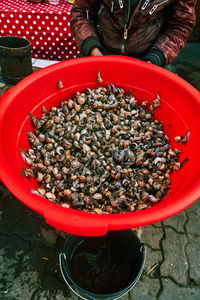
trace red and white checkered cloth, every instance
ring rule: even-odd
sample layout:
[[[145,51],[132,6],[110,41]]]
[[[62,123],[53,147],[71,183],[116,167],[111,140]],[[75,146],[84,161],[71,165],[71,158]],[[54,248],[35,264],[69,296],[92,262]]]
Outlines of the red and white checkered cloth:
[[[31,41],[32,49],[32,57],[37,58],[61,61],[77,57],[80,53],[72,34],[70,26],[70,17],[72,5],[63,0],[60,0],[60,4],[56,5],[44,4],[33,4],[25,0],[1,0],[0,11],[0,36],[8,36],[6,35],[23,37]]]

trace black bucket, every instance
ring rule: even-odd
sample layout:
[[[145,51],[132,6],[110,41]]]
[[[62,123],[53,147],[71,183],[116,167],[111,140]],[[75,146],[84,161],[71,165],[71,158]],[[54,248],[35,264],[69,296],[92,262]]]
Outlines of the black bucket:
[[[3,78],[5,82],[13,84],[17,83],[24,78],[32,73],[31,47],[30,41],[24,38],[13,36],[7,36],[3,37],[0,37],[0,59],[1,73]]]
[[[93,299],[94,300],[115,300],[121,298],[130,291],[139,279],[142,273],[144,267],[146,250],[145,245],[141,243],[135,233],[131,230],[122,230],[118,231],[110,231],[106,236],[98,237],[86,237],[70,235],[68,237],[63,250],[59,257],[61,273],[67,285],[73,292],[75,294],[82,299],[87,300]]]

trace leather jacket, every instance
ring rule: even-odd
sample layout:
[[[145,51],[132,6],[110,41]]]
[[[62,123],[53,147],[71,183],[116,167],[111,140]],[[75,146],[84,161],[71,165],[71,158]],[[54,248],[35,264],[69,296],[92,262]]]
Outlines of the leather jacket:
[[[184,46],[191,34],[195,23],[195,4],[196,0],[140,0],[133,14],[130,13],[130,0],[104,0],[100,1],[90,0],[75,0],[74,5],[71,11],[71,29],[78,45],[84,55],[89,55],[91,50],[96,47],[114,54],[119,54],[136,57],[148,56],[149,51],[156,51],[161,52],[164,58],[164,64],[170,64]]]

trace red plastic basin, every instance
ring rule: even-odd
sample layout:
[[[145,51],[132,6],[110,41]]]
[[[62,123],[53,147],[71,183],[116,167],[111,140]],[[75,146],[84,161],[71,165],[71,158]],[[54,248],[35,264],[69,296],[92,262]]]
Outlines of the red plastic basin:
[[[36,72],[29,76],[5,93],[0,100],[0,177],[9,190],[20,200],[32,209],[44,216],[46,222],[60,230],[77,235],[94,236],[104,235],[107,231],[134,228],[154,223],[172,216],[185,209],[196,201],[200,195],[200,132],[199,128],[200,112],[200,93],[188,83],[176,75],[159,67],[127,57],[115,56],[107,56],[103,57],[92,57],[76,59],[56,64]],[[22,167],[26,167],[20,153],[20,148],[29,149],[27,130],[33,130],[28,113],[32,112],[37,117],[41,116],[41,109],[44,104],[49,109],[52,105],[57,106],[78,91],[84,91],[86,87],[93,88],[97,86],[97,71],[100,71],[105,84],[113,83],[128,90],[132,89],[136,98],[140,101],[147,100],[151,103],[155,98],[155,92],[161,96],[161,108],[157,109],[155,113],[156,118],[164,122],[165,131],[169,133],[170,140],[172,147],[184,151],[180,158],[181,162],[186,158],[190,158],[182,169],[172,174],[171,192],[156,206],[142,211],[113,215],[88,213],[72,209],[64,208],[30,192],[30,190],[37,187],[35,180],[30,180],[21,176]],[[185,146],[174,141],[174,137],[178,135],[186,135],[190,130],[190,138]],[[60,90],[56,89],[59,78],[63,81],[64,88]]]

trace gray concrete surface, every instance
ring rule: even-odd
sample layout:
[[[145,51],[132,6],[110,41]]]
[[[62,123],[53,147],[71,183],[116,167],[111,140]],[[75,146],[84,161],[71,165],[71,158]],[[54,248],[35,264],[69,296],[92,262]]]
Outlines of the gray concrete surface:
[[[43,218],[25,206],[11,194],[5,186],[0,181],[0,300],[54,300],[77,299],[68,289],[61,276],[58,261],[58,257],[63,247],[65,241],[65,237],[55,229],[46,224]],[[198,201],[186,210],[171,218],[159,223],[149,226],[143,228],[141,239],[146,245],[147,249],[147,256],[144,271],[141,278],[129,294],[121,300],[200,300],[200,201]],[[188,43],[174,63],[180,76],[189,82],[200,91],[200,43]]]

